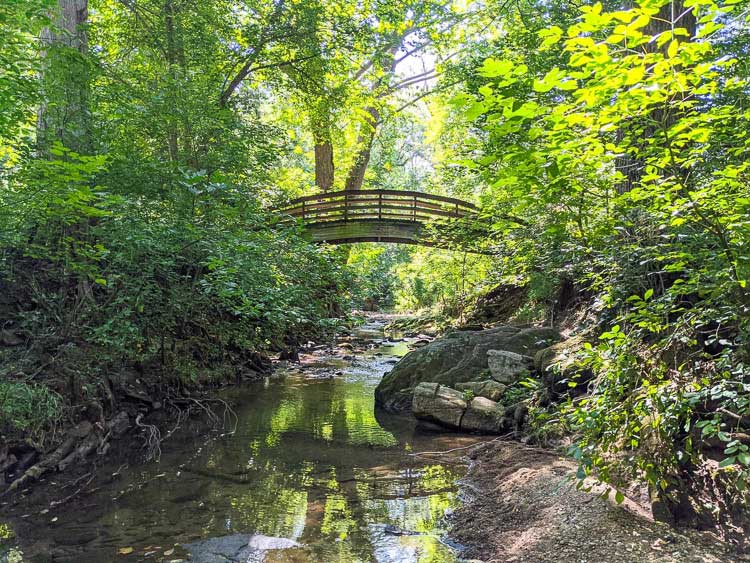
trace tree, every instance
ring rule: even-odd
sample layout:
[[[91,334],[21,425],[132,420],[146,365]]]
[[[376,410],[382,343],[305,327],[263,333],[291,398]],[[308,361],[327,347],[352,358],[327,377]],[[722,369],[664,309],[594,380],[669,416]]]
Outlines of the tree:
[[[38,148],[43,153],[47,153],[55,141],[80,154],[90,153],[92,149],[90,111],[89,105],[91,70],[88,58],[88,38],[87,34],[88,10],[88,0],[58,0],[52,25],[44,29],[41,36],[44,63],[43,72],[44,101],[39,108],[37,122]]]

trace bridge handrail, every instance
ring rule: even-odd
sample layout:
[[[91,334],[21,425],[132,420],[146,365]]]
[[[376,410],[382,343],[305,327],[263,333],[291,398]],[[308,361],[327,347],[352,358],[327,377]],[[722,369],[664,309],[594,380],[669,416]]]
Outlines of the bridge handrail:
[[[295,199],[280,211],[287,214],[301,219],[307,222],[323,222],[356,220],[374,215],[378,217],[408,221],[423,221],[438,217],[449,218],[463,218],[477,213],[478,209],[475,205],[458,199],[421,192],[398,190],[363,190],[351,191],[341,191],[310,195]],[[395,214],[394,210],[404,212]]]
[[[386,195],[409,197],[415,197],[442,202],[469,208],[476,211],[478,208],[474,204],[455,198],[422,192],[401,190],[385,189],[382,190],[372,189],[366,190],[342,190],[334,192],[329,192],[300,197],[291,201],[290,204],[296,204],[304,202],[329,199],[333,199],[340,197],[366,195],[371,195],[378,196],[379,194]]]

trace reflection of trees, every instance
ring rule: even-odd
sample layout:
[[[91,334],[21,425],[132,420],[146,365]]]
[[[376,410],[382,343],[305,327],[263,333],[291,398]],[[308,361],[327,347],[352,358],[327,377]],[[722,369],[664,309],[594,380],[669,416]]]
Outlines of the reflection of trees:
[[[233,527],[310,541],[309,549],[321,560],[371,560],[375,549],[372,528],[373,524],[389,523],[402,529],[424,532],[432,531],[455,500],[454,485],[457,476],[449,469],[435,465],[426,466],[413,459],[408,467],[402,467],[405,458],[393,433],[383,429],[375,418],[371,388],[362,383],[334,380],[299,385],[293,380],[267,390],[252,407],[252,412],[241,413],[241,425],[234,439],[244,436],[241,448],[224,448],[221,456],[233,455],[236,459],[211,459],[217,466],[226,468],[228,464],[254,470],[255,479],[232,500]],[[441,547],[424,547],[425,554]]]
[[[150,503],[169,529],[200,531],[206,538],[233,532],[254,532],[292,538],[307,544],[313,561],[371,561],[375,552],[396,542],[406,542],[422,554],[441,553],[434,561],[445,561],[445,549],[431,539],[383,535],[382,524],[390,524],[405,530],[431,532],[454,501],[454,483],[457,476],[451,468],[424,464],[416,458],[406,456],[393,433],[380,427],[374,415],[372,388],[367,384],[336,379],[317,382],[302,382],[291,378],[270,386],[239,409],[239,423],[236,433],[214,441],[184,467],[181,478],[151,490]],[[133,518],[146,516],[145,491],[140,498],[131,497]],[[202,511],[192,509],[201,500],[206,501]],[[174,511],[162,512],[165,505],[173,507]],[[119,518],[128,515],[120,506]],[[374,530],[380,525],[379,536]]]

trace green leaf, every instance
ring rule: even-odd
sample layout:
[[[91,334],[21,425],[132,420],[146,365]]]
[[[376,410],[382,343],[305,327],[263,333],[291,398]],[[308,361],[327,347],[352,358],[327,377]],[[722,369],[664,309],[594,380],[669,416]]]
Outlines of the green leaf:
[[[487,58],[478,70],[479,74],[487,78],[504,77],[511,74],[514,66],[513,61],[491,58]]]
[[[670,43],[668,47],[667,52],[669,58],[675,58],[678,52],[679,46],[679,42],[675,39],[670,42]]]
[[[736,459],[733,455],[722,460],[719,465],[719,468],[724,468],[734,464]]]

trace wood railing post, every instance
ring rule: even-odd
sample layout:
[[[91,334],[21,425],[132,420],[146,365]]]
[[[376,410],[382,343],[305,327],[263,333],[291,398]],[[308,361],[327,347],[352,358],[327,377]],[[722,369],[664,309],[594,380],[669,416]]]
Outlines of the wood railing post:
[[[306,203],[303,199],[302,204],[302,218],[303,222],[305,221],[306,217]]]
[[[344,222],[348,221],[349,201],[349,194],[345,192],[344,195]]]
[[[382,197],[382,193],[378,193],[378,219],[382,221],[382,208],[383,204]]]
[[[417,197],[415,194],[413,197],[413,201],[412,218],[415,223],[416,221],[417,199]]]

